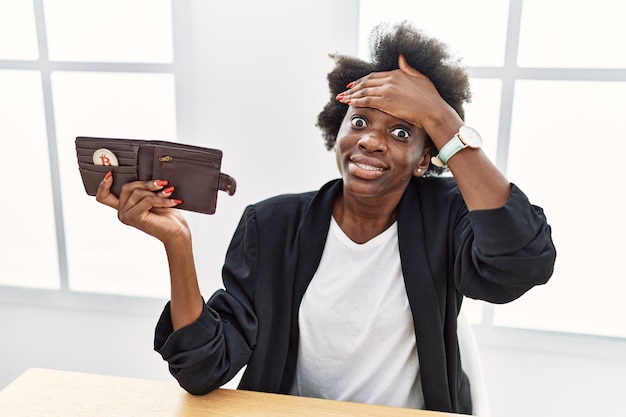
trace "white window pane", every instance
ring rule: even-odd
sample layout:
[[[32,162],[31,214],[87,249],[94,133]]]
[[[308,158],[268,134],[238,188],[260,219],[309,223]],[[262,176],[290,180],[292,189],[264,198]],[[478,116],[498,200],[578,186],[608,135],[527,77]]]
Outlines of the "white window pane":
[[[52,76],[53,93],[57,124],[60,170],[63,194],[70,289],[78,291],[89,291],[144,296],[165,297],[169,292],[168,268],[161,244],[157,240],[119,222],[115,211],[97,203],[94,198],[86,195],[79,174],[74,144],[75,136],[92,136],[176,140],[174,77],[170,74],[85,73],[77,72],[55,72]]]
[[[585,2],[566,0],[524,0],[519,45],[518,65],[525,67],[550,67],[613,68],[626,67],[626,56],[623,52],[623,45],[626,38],[626,26],[624,20],[626,13],[626,2],[611,0],[598,0]]]
[[[48,39],[49,59],[60,61],[115,62],[171,62],[173,58],[171,5],[169,0],[44,0],[44,5]]]
[[[0,236],[0,263],[2,270],[0,274],[0,284],[44,288],[59,288],[60,284],[50,174],[41,82],[39,73],[34,71],[18,71],[0,70],[0,115],[4,115],[0,124],[0,138],[2,138],[2,160],[0,164],[0,178],[3,178],[4,196],[1,210],[3,221]]]
[[[489,158],[495,163],[497,146],[502,84],[501,80],[493,79],[471,79],[472,95],[472,101],[464,105],[466,115],[465,122],[479,131],[483,139],[483,144],[482,148]]]
[[[508,9],[508,2],[500,0],[477,0],[473,1],[459,0],[430,1],[425,0],[361,0],[359,22],[359,55],[364,59],[369,59],[368,40],[372,28],[381,22],[394,23],[409,19],[418,28],[422,29],[429,35],[449,44],[454,55],[462,58],[462,64],[469,66],[498,66],[503,64],[506,36]],[[477,10],[488,10],[488,13],[478,13]],[[471,25],[471,31],[466,28]]]
[[[626,289],[626,278],[623,266],[624,251],[621,239],[626,233],[626,219],[623,212],[623,167],[619,159],[626,154],[626,134],[623,128],[623,98],[626,94],[626,83],[602,82],[519,81],[516,85],[513,123],[508,167],[510,179],[522,187],[533,201],[544,207],[553,231],[553,238],[558,252],[554,275],[547,285],[533,289],[518,301],[495,308],[495,324],[499,325],[610,336],[626,337],[626,304],[622,301]]]
[[[33,1],[17,0],[2,0],[0,3],[0,59],[27,60],[34,60],[38,58],[38,51],[34,18]]]
[[[483,313],[485,302],[483,301],[467,298],[463,299],[462,309],[463,313],[467,319],[471,324],[481,324],[483,320]]]

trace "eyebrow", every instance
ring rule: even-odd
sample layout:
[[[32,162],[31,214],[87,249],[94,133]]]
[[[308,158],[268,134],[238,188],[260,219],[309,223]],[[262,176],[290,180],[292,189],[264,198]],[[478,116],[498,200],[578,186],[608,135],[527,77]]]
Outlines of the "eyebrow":
[[[374,113],[380,112],[390,117],[396,118],[396,123],[402,123],[411,128],[412,132],[418,131],[422,129],[410,122],[384,112],[378,109],[370,107],[351,107],[346,114],[350,114],[350,116],[360,115],[369,116],[365,113]]]

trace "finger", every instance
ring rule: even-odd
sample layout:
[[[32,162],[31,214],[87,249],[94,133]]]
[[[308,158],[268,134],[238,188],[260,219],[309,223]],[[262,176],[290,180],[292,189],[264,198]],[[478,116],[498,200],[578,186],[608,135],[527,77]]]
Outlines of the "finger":
[[[356,96],[347,96],[340,100],[337,100],[345,104],[355,107],[364,107],[379,108],[382,101],[382,97],[378,95],[358,95]]]
[[[377,77],[373,78],[363,79],[354,84],[353,87],[337,95],[335,99],[345,104],[353,105],[356,100],[371,97],[380,97],[382,93],[381,87],[385,86],[385,82],[388,78]],[[362,107],[363,101],[358,102]]]
[[[169,196],[175,191],[175,187],[174,186],[170,186],[160,191],[160,194],[164,196]]]
[[[139,225],[143,221],[154,215],[154,212],[160,212],[166,209],[171,209],[182,203],[182,200],[169,198],[160,195],[161,193],[156,194],[152,192],[147,192],[146,190],[136,189],[129,198],[127,204],[118,211],[118,218],[122,223],[132,225]]]
[[[132,194],[128,204],[121,211],[129,213],[135,213],[148,212],[155,208],[169,208],[174,207],[182,203],[182,200],[162,196],[158,194],[150,193],[144,193],[140,191],[137,191]]]
[[[136,189],[142,189],[150,191],[157,191],[168,185],[168,180],[149,180],[147,181],[136,181],[130,182],[126,184],[122,187],[122,193],[130,193]]]
[[[122,187],[121,192],[119,198],[121,207],[127,204],[129,200],[131,195],[137,191],[141,191],[141,190],[153,193],[156,191],[160,190],[168,184],[168,180],[150,180],[146,181],[136,181],[127,183]],[[135,196],[135,201],[139,200]]]
[[[362,88],[368,87],[379,86],[383,85],[385,81],[389,76],[390,72],[388,70],[383,72],[373,72],[365,76],[351,82],[346,85],[346,91],[356,91]]]
[[[119,199],[110,191],[113,181],[113,172],[109,170],[106,174],[103,179],[100,183],[96,195],[96,201],[106,205],[115,209],[117,209],[119,205]]]

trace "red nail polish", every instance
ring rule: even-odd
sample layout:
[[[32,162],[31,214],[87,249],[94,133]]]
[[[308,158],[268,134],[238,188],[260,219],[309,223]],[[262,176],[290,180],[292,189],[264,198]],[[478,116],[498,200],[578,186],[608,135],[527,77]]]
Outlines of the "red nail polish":
[[[354,86],[354,82],[351,82],[347,84],[346,87],[347,89],[348,87],[348,89],[353,87]]]
[[[160,187],[164,186],[168,184],[168,181],[166,180],[156,180],[155,183],[155,185]]]
[[[162,191],[165,194],[172,193],[174,190],[175,189],[174,186],[171,186],[167,188]]]
[[[344,93],[341,93],[336,96],[336,100],[341,101],[344,99],[345,95]]]
[[[172,199],[171,201],[176,204],[182,204],[183,202],[182,200],[178,199]]]
[[[107,180],[112,177],[112,171],[108,171],[105,175],[104,180]]]

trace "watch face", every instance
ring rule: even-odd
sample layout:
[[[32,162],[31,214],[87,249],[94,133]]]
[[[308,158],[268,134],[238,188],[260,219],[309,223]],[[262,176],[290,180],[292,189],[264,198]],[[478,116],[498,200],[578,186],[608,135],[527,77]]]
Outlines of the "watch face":
[[[472,128],[468,126],[462,126],[459,131],[459,136],[462,142],[468,146],[472,148],[480,148],[482,144],[482,139],[480,135],[477,131]]]

